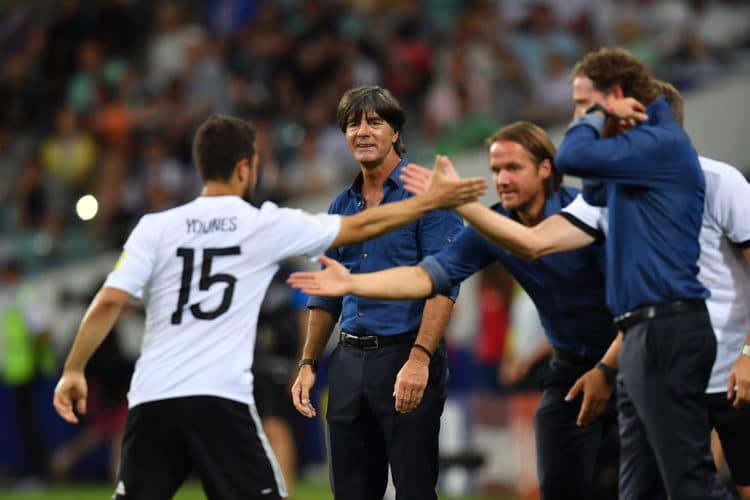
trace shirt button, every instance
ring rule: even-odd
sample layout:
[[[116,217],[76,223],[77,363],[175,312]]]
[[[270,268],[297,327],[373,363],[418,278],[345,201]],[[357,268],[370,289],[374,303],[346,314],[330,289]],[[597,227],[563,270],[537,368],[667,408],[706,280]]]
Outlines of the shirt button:
[[[368,253],[365,252],[363,255],[363,258],[366,259],[368,258]]]
[[[357,313],[358,317],[363,317],[364,315],[364,313],[363,312],[359,312]]]

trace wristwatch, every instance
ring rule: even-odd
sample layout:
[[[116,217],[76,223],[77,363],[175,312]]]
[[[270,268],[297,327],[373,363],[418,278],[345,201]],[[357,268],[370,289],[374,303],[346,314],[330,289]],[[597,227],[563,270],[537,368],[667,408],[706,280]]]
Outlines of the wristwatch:
[[[608,385],[613,386],[616,380],[617,369],[611,367],[607,365],[602,362],[598,362],[595,367],[603,372],[606,381]]]
[[[318,365],[318,361],[314,359],[310,358],[304,358],[299,360],[297,364],[298,368],[300,368],[305,365],[310,365],[313,373],[317,372]]]
[[[750,358],[750,344],[745,344],[741,352],[742,355],[749,356]]]
[[[598,102],[592,105],[588,108],[586,109],[585,114],[593,113],[593,112],[597,111],[601,111],[604,115],[605,119],[606,118],[613,116],[612,113],[609,112],[605,106]]]

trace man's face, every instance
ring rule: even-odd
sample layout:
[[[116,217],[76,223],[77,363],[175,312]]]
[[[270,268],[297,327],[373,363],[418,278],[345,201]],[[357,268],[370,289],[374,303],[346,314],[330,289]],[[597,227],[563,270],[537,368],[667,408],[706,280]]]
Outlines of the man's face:
[[[551,173],[550,165],[545,162],[538,164],[520,144],[510,141],[496,141],[491,144],[489,151],[489,162],[494,184],[503,207],[508,210],[522,211],[533,204],[539,197],[544,197],[544,182]]]
[[[575,104],[574,119],[584,115],[586,110],[595,103],[604,103],[607,95],[595,89],[592,81],[586,76],[576,76],[573,81],[573,87],[572,96]]]
[[[362,114],[361,119],[357,121],[353,119],[347,124],[345,132],[347,143],[354,159],[364,167],[374,167],[380,165],[393,149],[393,143],[398,139],[398,132],[394,132],[390,125],[373,110]]]

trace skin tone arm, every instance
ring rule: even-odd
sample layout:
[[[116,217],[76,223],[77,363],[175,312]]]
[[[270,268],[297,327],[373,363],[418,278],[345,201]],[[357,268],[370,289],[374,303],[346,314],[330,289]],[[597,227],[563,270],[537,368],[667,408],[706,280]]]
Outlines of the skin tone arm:
[[[345,267],[335,260],[322,255],[318,261],[326,267],[322,271],[292,273],[287,281],[292,286],[308,294],[323,296],[339,297],[348,294],[377,299],[416,299],[425,298],[431,295],[433,286],[431,278],[425,269],[420,266],[402,266],[371,273],[351,274]]]
[[[306,341],[303,349],[302,358],[319,360],[337,320],[326,310],[318,308],[309,309]],[[303,365],[300,369],[297,377],[292,387],[292,398],[294,406],[301,414],[309,418],[315,417],[317,413],[310,399],[310,391],[315,383],[316,376],[310,365]]]
[[[58,414],[69,423],[78,423],[78,419],[73,410],[73,402],[76,401],[76,408],[79,414],[86,414],[87,385],[84,370],[88,361],[110,331],[122,312],[123,308],[130,298],[129,294],[119,289],[104,287],[96,295],[84,316],[63,369],[63,373],[55,389],[53,400],[53,404]]]
[[[475,200],[484,194],[487,186],[486,181],[480,177],[463,180],[447,178],[444,174],[447,158],[439,155],[436,160],[436,170],[439,175],[433,175],[425,185],[425,189],[418,195],[399,202],[383,204],[363,211],[351,216],[342,217],[341,228],[338,235],[332,244],[332,248],[366,240],[402,226],[416,220],[429,211],[438,208],[450,208]]]
[[[727,396],[727,400],[733,401],[734,408],[750,404],[750,356],[741,354],[730,371]],[[750,248],[746,248],[742,251],[747,261],[750,261]],[[745,345],[750,345],[750,333],[749,331],[745,341]]]
[[[417,348],[412,348],[408,359],[397,375],[394,388],[395,406],[396,411],[403,413],[409,412],[416,408],[420,403],[429,378],[429,367],[430,359],[425,352]],[[418,334],[415,344],[422,345],[431,352],[435,351],[449,320],[454,303],[450,298],[439,295],[426,301]]]
[[[576,249],[592,243],[594,238],[567,221],[562,216],[556,215],[549,217],[536,226],[527,227],[484,206],[477,202],[472,202],[454,208],[468,223],[489,240],[517,256],[529,259],[534,259],[548,254]],[[402,170],[402,179],[408,192],[423,193],[432,182],[433,172],[417,165],[409,165]],[[450,179],[458,178],[458,174],[450,161],[446,157],[444,173]]]
[[[577,426],[583,426],[588,425],[597,419],[605,409],[612,392],[613,387],[607,383],[603,371],[596,367],[589,370],[578,379],[565,397],[565,401],[572,401],[577,398],[579,394],[583,391],[583,399],[577,419]],[[622,341],[622,333],[619,332],[602,358],[600,362],[611,368],[617,368],[617,361]]]

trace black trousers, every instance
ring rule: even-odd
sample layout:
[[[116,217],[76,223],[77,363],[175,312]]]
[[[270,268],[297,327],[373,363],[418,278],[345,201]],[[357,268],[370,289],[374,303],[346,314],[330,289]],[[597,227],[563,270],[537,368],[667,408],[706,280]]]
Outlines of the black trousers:
[[[577,427],[576,422],[582,401],[582,395],[570,402],[564,400],[565,396],[577,379],[594,366],[589,363],[575,363],[554,358],[550,362],[549,371],[544,380],[542,399],[534,417],[537,457],[537,470],[542,500],[597,499],[606,498],[607,492],[602,491],[600,475],[607,456],[613,470],[617,471],[617,420],[614,391],[605,410],[599,418],[587,426]]]
[[[704,394],[716,354],[716,341],[707,312],[687,312],[641,321],[625,330],[619,361],[618,390],[618,410],[621,448],[619,489],[621,500],[653,500],[670,498],[674,500],[701,499],[731,499],[729,492],[719,483],[711,455],[708,413]]]
[[[410,413],[402,414],[395,411],[394,385],[397,374],[409,357],[411,342],[381,347],[374,350],[366,350],[340,343],[329,359],[329,397],[327,415],[330,445],[331,480],[334,497],[339,500],[382,500],[387,484],[388,465],[390,464],[397,500],[437,499],[435,488],[438,477],[438,440],[441,416],[446,398],[447,384],[447,357],[440,347],[435,353],[429,367],[429,379],[421,404]]]

